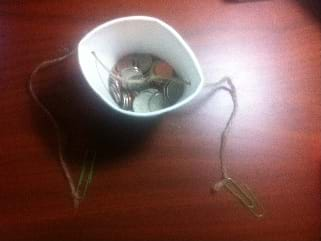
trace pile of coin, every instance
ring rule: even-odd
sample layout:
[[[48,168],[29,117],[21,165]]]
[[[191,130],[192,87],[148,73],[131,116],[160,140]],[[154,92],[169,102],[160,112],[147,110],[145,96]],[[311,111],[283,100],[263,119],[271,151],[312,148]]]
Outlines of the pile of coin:
[[[111,71],[109,80],[108,81],[109,91],[114,101],[120,108],[136,112],[153,112],[167,107],[176,103],[180,99],[183,94],[185,86],[188,82],[180,78],[172,67],[166,62],[155,56],[148,54],[132,54],[123,57],[115,64]]]

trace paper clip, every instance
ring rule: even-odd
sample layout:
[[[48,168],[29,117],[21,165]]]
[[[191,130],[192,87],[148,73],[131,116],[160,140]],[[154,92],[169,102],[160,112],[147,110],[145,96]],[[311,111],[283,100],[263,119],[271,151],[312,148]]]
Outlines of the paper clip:
[[[214,185],[213,190],[218,191],[222,188],[224,187],[234,196],[255,216],[259,218],[263,217],[264,213],[264,208],[260,205],[252,191],[245,185],[239,184],[236,181],[229,177],[227,177],[222,180]]]

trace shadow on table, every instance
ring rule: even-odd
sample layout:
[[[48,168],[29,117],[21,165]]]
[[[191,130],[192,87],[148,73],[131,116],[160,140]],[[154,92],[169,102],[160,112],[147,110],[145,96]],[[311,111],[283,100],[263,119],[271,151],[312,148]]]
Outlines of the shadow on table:
[[[229,3],[239,3],[254,2],[269,1],[272,1],[270,0],[223,0],[224,2]]]
[[[93,91],[88,85],[82,75],[77,63],[76,54],[70,58],[56,65],[47,68],[39,72],[33,84],[35,91],[41,100],[53,115],[58,123],[63,134],[63,144],[67,161],[72,165],[72,168],[79,166],[84,158],[86,150],[90,152],[97,151],[97,165],[107,165],[111,163],[116,163],[120,161],[125,161],[127,157],[142,149],[149,135],[160,120],[159,118],[153,118],[145,119],[129,117],[118,113],[106,105]],[[52,151],[53,155],[58,156],[57,151],[57,142],[54,138],[55,134],[53,126],[49,119],[34,102],[30,101],[35,130],[41,135],[46,143]]]
[[[316,17],[317,17],[320,22],[321,18],[321,1],[319,0],[298,0],[299,4],[309,11],[312,14]]]
[[[297,2],[312,14],[320,20],[321,20],[321,1],[319,0],[297,0]],[[234,3],[248,3],[253,2],[272,1],[270,0],[223,0],[224,2],[233,4]]]

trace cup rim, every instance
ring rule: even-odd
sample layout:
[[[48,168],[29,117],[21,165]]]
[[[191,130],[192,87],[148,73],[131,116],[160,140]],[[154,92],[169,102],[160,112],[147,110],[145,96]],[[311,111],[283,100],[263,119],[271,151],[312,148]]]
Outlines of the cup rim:
[[[170,112],[186,104],[190,101],[199,93],[202,88],[204,83],[204,79],[202,71],[199,63],[194,53],[190,47],[182,37],[178,33],[175,29],[163,21],[157,18],[148,16],[128,16],[126,17],[122,17],[111,20],[99,25],[86,34],[80,41],[77,48],[78,60],[80,67],[81,71],[87,82],[97,95],[112,108],[118,112],[122,113],[126,115],[137,117],[152,117],[160,115],[165,113]],[[91,83],[87,78],[81,65],[80,56],[80,50],[82,45],[96,33],[105,28],[121,22],[130,21],[135,21],[137,20],[142,21],[140,20],[146,21],[155,22],[163,27],[171,33],[180,43],[188,53],[192,60],[195,66],[200,77],[200,81],[195,91],[183,100],[178,103],[160,110],[151,112],[141,113],[122,109],[115,105],[110,104],[107,100],[105,96],[97,92],[93,87]]]

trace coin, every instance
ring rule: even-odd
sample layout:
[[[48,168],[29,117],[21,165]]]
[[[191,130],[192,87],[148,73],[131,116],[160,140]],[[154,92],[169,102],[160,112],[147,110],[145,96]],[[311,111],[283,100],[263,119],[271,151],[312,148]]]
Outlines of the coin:
[[[123,109],[142,113],[156,111],[166,107],[170,104],[176,103],[183,94],[185,85],[190,83],[182,79],[177,77],[174,69],[167,62],[149,54],[133,54],[122,57],[113,68],[110,76],[109,91],[114,101]]]
[[[115,85],[116,88],[120,90],[121,88],[121,80],[118,78],[114,79],[113,76],[111,76],[109,82],[110,86],[111,84]]]
[[[150,107],[152,108],[152,112],[153,111],[163,108],[158,104],[157,103],[157,98],[153,98],[154,95],[154,97],[158,96],[158,94],[162,95],[162,93],[158,90],[153,88],[149,88],[140,92],[136,97],[133,102],[133,108],[134,112],[146,113],[151,111]],[[152,100],[155,99],[154,101]]]
[[[135,54],[137,55],[132,55],[134,56],[134,60],[135,66],[139,68],[142,72],[143,74],[149,71],[153,63],[153,59],[151,55],[149,54]]]
[[[164,91],[164,95],[170,105],[176,103],[183,94],[184,90],[184,86],[183,82],[178,79],[174,78],[173,79],[168,81],[165,85],[163,91]]]
[[[122,108],[128,110],[132,110],[133,98],[133,93],[127,90],[123,90],[122,93]]]
[[[129,68],[125,68],[121,70],[121,76],[122,86],[125,88],[132,90],[139,90],[147,86],[148,83],[147,82],[144,76],[138,67],[129,67]]]
[[[156,111],[164,108],[165,106],[166,108],[166,100],[164,96],[161,92],[156,92],[158,93],[154,93],[150,98],[148,102],[148,107],[151,112],[154,111]]]
[[[166,62],[162,60],[156,60],[158,61],[154,62],[150,72],[150,75],[148,80],[151,84],[157,88],[161,88],[170,80],[175,78],[176,79],[174,76],[176,75],[174,69]]]
[[[117,83],[117,81],[110,81],[109,83],[109,87],[110,93],[112,97],[116,103],[117,104],[120,106],[122,102],[122,96],[120,87]]]
[[[119,75],[122,69],[133,67],[135,66],[135,60],[133,56],[132,55],[128,55],[123,57],[119,60],[118,60],[116,64],[113,69],[114,69],[115,72]]]
[[[157,76],[160,78],[163,78],[168,79],[172,78],[174,74],[174,70],[167,62],[160,60],[153,64],[152,71],[152,75]]]
[[[129,98],[127,93],[125,92],[123,92],[122,97],[122,108],[126,110],[128,110],[129,106]]]

